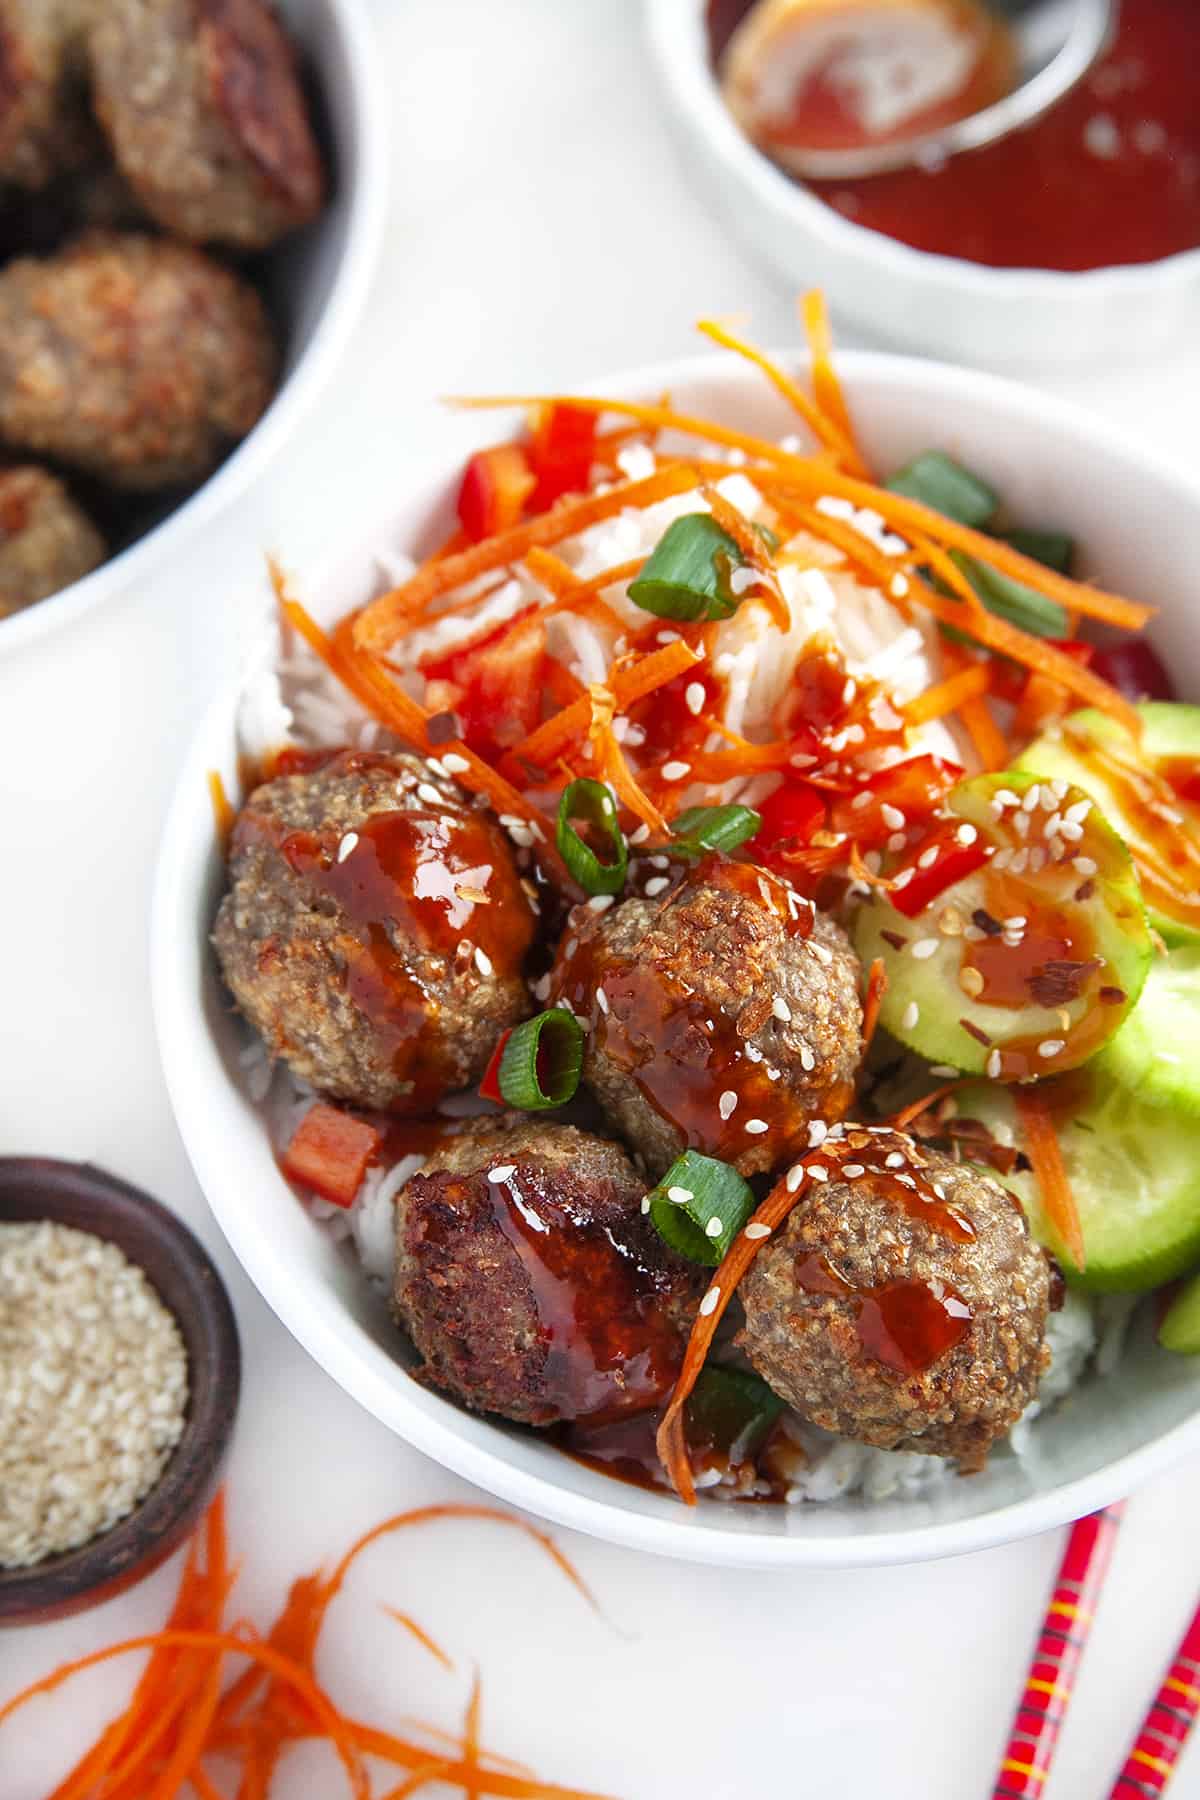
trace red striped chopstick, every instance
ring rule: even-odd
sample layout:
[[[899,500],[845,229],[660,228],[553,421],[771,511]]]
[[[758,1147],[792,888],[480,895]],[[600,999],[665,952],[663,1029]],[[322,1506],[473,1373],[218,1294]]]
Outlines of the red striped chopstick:
[[[1093,1621],[1094,1611],[1108,1568],[1123,1506],[1123,1502],[1081,1519],[1071,1529],[993,1790],[993,1800],[1038,1800],[1044,1787]],[[1120,1800],[1132,1800],[1132,1791],[1125,1789]]]
[[[1109,1800],[1155,1800],[1164,1793],[1200,1708],[1200,1611],[1198,1607],[1136,1736],[1134,1744],[1110,1792]]]

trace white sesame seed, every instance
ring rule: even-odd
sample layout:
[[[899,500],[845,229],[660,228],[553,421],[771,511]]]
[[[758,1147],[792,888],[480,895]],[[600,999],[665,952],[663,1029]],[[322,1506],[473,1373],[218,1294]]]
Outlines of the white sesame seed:
[[[673,760],[663,765],[661,772],[662,779],[673,782],[681,780],[691,772],[691,765],[685,761]]]
[[[1009,789],[1003,788],[997,790],[991,801],[992,810],[1001,812],[1007,807],[1017,807],[1021,805],[1020,797]]]
[[[337,854],[337,860],[339,864],[344,862],[353,852],[359,841],[359,835],[352,831],[346,833],[342,838],[339,844]]]
[[[454,752],[449,752],[442,757],[443,768],[451,775],[456,775],[468,772],[470,765],[466,759]]]
[[[1019,837],[1027,838],[1031,828],[1031,813],[1022,810],[1014,816],[1012,823]]]
[[[1059,1039],[1047,1039],[1038,1044],[1038,1055],[1044,1059],[1052,1059],[1060,1054],[1065,1049],[1065,1040]]]
[[[751,1241],[760,1241],[770,1236],[772,1227],[762,1222],[752,1220],[744,1229],[744,1237]]]
[[[1081,876],[1090,877],[1098,874],[1098,864],[1091,858],[1084,856],[1076,856],[1073,860],[1073,867]]]
[[[536,999],[543,1000],[548,997],[551,986],[551,975],[547,973],[532,984],[532,991]]]
[[[719,1304],[721,1292],[719,1286],[713,1286],[708,1289],[703,1298],[698,1309],[700,1316],[709,1317],[716,1309]]]
[[[644,893],[649,897],[655,897],[663,892],[669,885],[669,876],[656,876],[645,882]]]
[[[1063,838],[1071,842],[1079,842],[1084,837],[1084,829],[1083,825],[1065,819],[1059,830]]]
[[[602,985],[596,988],[596,998],[600,1011],[607,1016],[610,1011],[610,1003]]]
[[[787,1173],[785,1183],[787,1191],[793,1193],[799,1188],[805,1176],[806,1172],[804,1163],[798,1162],[790,1167]]]
[[[993,1079],[998,1079],[1002,1071],[1002,1058],[1000,1052],[994,1048],[989,1054],[986,1065],[986,1074]]]
[[[939,939],[930,937],[916,940],[909,946],[909,952],[914,959],[922,960],[932,957],[937,951],[939,947]]]
[[[725,1090],[721,1095],[718,1102],[718,1111],[722,1120],[728,1120],[735,1110],[738,1103],[738,1096],[734,1090]]]
[[[763,1120],[755,1118],[746,1121],[744,1128],[749,1135],[763,1135],[769,1130],[769,1123]]]
[[[858,811],[870,806],[874,801],[875,795],[867,788],[855,796],[851,802],[851,810]]]
[[[807,945],[815,958],[825,966],[830,966],[833,961],[833,954],[826,946],[810,938]]]
[[[885,801],[880,808],[880,813],[883,823],[892,831],[900,831],[906,826],[907,820],[904,811]]]
[[[848,1179],[856,1179],[865,1173],[865,1165],[858,1163],[847,1163],[843,1165],[842,1172]]]
[[[853,702],[857,693],[857,682],[852,678],[848,678],[844,684],[841,697],[843,705],[848,706]]]
[[[1027,924],[1027,919],[1025,915],[1012,915],[1003,919],[1002,924],[1006,931],[1019,932],[1023,930]]]
[[[1009,868],[1013,859],[1014,853],[1011,848],[1006,847],[996,852],[992,860],[993,868],[998,871],[1003,871]]]
[[[649,865],[655,869],[666,870],[670,868],[670,857],[663,855],[654,855],[647,858]]]
[[[651,1202],[648,1194],[641,1200],[641,1210],[643,1214],[649,1214],[651,1209]]]
[[[712,1215],[707,1222],[705,1229],[706,1236],[715,1239],[721,1235],[723,1228],[723,1222],[719,1215]]]
[[[940,853],[937,846],[930,846],[917,857],[918,868],[925,869],[931,868],[938,859]]]
[[[698,716],[702,711],[706,700],[706,691],[702,683],[697,680],[688,684],[685,690],[685,703],[688,709],[694,716]]]
[[[978,836],[977,828],[969,823],[964,823],[957,828],[955,835],[957,842],[965,846],[969,846],[975,842]]]
[[[886,1167],[893,1169],[900,1169],[904,1167],[906,1162],[906,1158],[902,1152],[894,1151],[886,1155],[885,1162]]]
[[[952,1079],[960,1072],[951,1065],[943,1064],[931,1064],[930,1069],[931,1074],[943,1079]]]
[[[629,843],[639,845],[647,840],[650,836],[650,828],[648,824],[642,823],[631,832],[628,839]]]
[[[609,909],[615,902],[615,895],[602,893],[591,897],[587,903],[588,909],[595,914],[601,914]]]
[[[904,849],[907,843],[906,833],[898,832],[890,835],[886,842],[886,848],[889,852],[894,854]]]
[[[1009,866],[1012,872],[1018,874],[1024,873],[1027,868],[1030,853],[1026,847],[1014,853]]]
[[[819,1164],[808,1165],[808,1173],[811,1179],[821,1182],[827,1181],[829,1177],[829,1171],[827,1167]]]
[[[919,1005],[913,1000],[905,1008],[901,1018],[901,1028],[907,1030],[913,1030],[918,1023],[920,1015]]]
[[[486,978],[491,976],[494,971],[491,959],[481,947],[476,946],[473,953],[474,963],[480,975]]]
[[[813,1118],[808,1125],[808,1147],[817,1147],[823,1143],[828,1135],[828,1127],[824,1121],[818,1118]]]
[[[489,1170],[487,1179],[490,1183],[499,1184],[503,1183],[510,1179],[515,1171],[515,1164],[499,1165]]]
[[[905,1173],[901,1173],[896,1176],[897,1182],[906,1187],[915,1190],[917,1185],[915,1179],[909,1174]]]
[[[747,1059],[756,1064],[763,1062],[763,1052],[750,1042],[745,1043],[743,1052]],[[711,1021],[709,1023],[711,1029]]]
[[[816,1064],[815,1054],[807,1043],[802,1043],[799,1048],[799,1058],[804,1072],[812,1072]]]
[[[891,579],[889,586],[890,595],[894,598],[903,598],[908,594],[910,584],[907,576],[901,573],[897,573]]]
[[[1065,808],[1064,819],[1072,823],[1079,823],[1086,819],[1092,808],[1092,803],[1090,799],[1084,798]]]
[[[900,891],[910,883],[913,878],[914,872],[911,868],[907,868],[900,871],[893,881],[893,890]]]
[[[792,1015],[791,1010],[784,997],[776,995],[773,1000],[772,1007],[773,1016],[778,1020],[785,1023],[791,1022]]]
[[[667,1188],[667,1198],[675,1204],[685,1205],[694,1198],[694,1191],[683,1186],[673,1185]]]
[[[417,797],[428,805],[437,806],[444,804],[445,796],[435,787],[429,783],[422,782],[418,784],[416,791]]]
[[[1021,801],[1021,807],[1024,812],[1030,813],[1037,809],[1041,796],[1041,789],[1039,783],[1034,783],[1026,791]]]

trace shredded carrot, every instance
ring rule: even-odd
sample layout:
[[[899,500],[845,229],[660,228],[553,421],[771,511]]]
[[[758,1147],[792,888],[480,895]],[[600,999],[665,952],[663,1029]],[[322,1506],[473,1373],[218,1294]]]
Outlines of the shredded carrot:
[[[833,421],[853,452],[855,474],[866,476],[867,468],[856,447],[852,423],[832,358],[832,337],[824,297],[820,290],[812,290],[805,294],[801,303],[801,314],[813,362],[812,378],[815,396],[822,413]]]
[[[405,1629],[438,1661],[449,1671],[453,1671],[455,1665],[452,1660],[431,1635],[410,1615],[390,1606],[385,1606],[384,1611]]]
[[[905,704],[902,709],[906,721],[914,727],[940,718],[959,709],[963,703],[985,695],[991,686],[992,672],[987,663],[969,662],[957,671],[924,691],[913,700]]]
[[[645,557],[636,557],[578,582],[576,598],[581,598],[601,593],[610,586],[627,583],[633,580],[644,565]]]
[[[739,1233],[713,1275],[692,1330],[672,1397],[658,1428],[656,1443],[658,1454],[677,1494],[689,1505],[695,1505],[695,1488],[686,1442],[685,1407],[702,1369],[722,1318],[739,1282],[749,1269],[766,1238],[750,1237],[745,1229]],[[793,1191],[786,1176],[775,1184],[757,1209],[747,1226],[765,1225],[772,1231],[785,1220],[806,1191],[807,1170]]]
[[[680,638],[669,644],[635,659],[611,675],[608,684],[613,694],[616,712],[620,713],[695,665],[701,658]],[[583,738],[591,722],[591,701],[584,696],[548,719],[514,748],[513,755],[541,769],[550,768],[556,759],[570,744]]]
[[[594,492],[558,501],[552,508],[441,561],[421,568],[409,581],[371,602],[359,615],[355,625],[355,642],[361,650],[374,653],[385,651],[403,629],[411,609],[489,572],[524,560],[531,548],[552,546],[627,508],[641,509],[698,486],[701,478],[684,466],[666,464],[646,479],[615,484],[602,494]]]
[[[996,724],[985,694],[969,694],[958,701],[958,717],[971,742],[983,771],[993,771],[1005,768],[1011,762],[1011,754],[1005,737]],[[973,662],[966,650],[948,639],[942,646],[943,660],[950,674],[945,685],[971,670],[989,666]],[[912,717],[905,708],[906,716]]]
[[[932,570],[957,597],[972,615],[986,610],[980,596],[960,566],[949,553],[923,533],[910,533],[914,564],[923,564]]]
[[[862,1055],[865,1056],[871,1045],[878,1024],[880,1008],[888,986],[887,972],[883,959],[875,958],[870,965],[863,1008],[862,1037]]]
[[[887,1122],[895,1130],[902,1131],[931,1107],[939,1103],[963,1085],[964,1078],[956,1077],[919,1098],[892,1115]]]
[[[798,383],[765,354],[733,333],[717,320],[700,320],[697,329],[710,340],[742,357],[760,370],[779,394],[802,418],[818,441],[834,452],[845,465],[856,472],[863,472],[861,461],[853,442],[838,423],[804,392]]]
[[[207,778],[218,842],[223,851],[228,842],[235,819],[235,811],[228,797],[221,774],[215,770],[209,770]]]
[[[371,715],[387,725],[402,739],[427,750],[426,714],[423,709],[391,681],[376,664],[356,653],[351,645],[327,634],[289,592],[285,575],[273,558],[268,564],[281,614],[304,639],[323,663]]]
[[[1033,1087],[1019,1085],[1012,1089],[1025,1145],[1041,1195],[1047,1218],[1059,1241],[1077,1270],[1082,1271],[1086,1265],[1086,1253],[1078,1212],[1067,1175],[1056,1130],[1043,1096]]]
[[[611,786],[619,801],[652,831],[664,836],[669,835],[668,821],[637,780],[613,731],[614,700],[610,689],[593,687],[589,692],[592,715],[588,736],[597,775]]]

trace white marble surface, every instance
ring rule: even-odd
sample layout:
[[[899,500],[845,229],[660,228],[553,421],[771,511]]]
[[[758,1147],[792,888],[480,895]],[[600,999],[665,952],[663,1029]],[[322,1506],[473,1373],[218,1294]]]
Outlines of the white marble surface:
[[[393,225],[371,308],[340,381],[270,478],[153,583],[22,654],[0,658],[0,943],[0,1150],[89,1157],[147,1185],[186,1215],[217,1252],[239,1308],[248,1373],[230,1484],[233,1537],[246,1562],[242,1605],[265,1619],[289,1580],[388,1511],[470,1491],[388,1435],[312,1366],[253,1293],[219,1242],[175,1133],[157,1063],[146,987],[148,888],[172,772],[197,711],[239,640],[238,584],[263,546],[277,546],[296,567],[374,508],[454,427],[433,406],[442,391],[552,384],[688,349],[697,312],[748,312],[761,339],[792,336],[792,304],[722,239],[665,136],[632,0],[373,0],[395,113]],[[335,1616],[324,1665],[337,1694],[379,1721],[416,1713],[444,1727],[457,1723],[473,1658],[482,1666],[487,1740],[553,1778],[636,1800],[739,1800],[761,1794],[960,1800],[986,1795],[1060,1543],[1053,1537],[916,1570],[776,1578],[665,1564],[581,1539],[564,1541],[600,1597],[609,1623],[597,1620],[530,1548],[493,1528],[468,1524],[381,1548]],[[1200,1582],[1200,1462],[1143,1490],[1132,1503],[1047,1800],[1103,1795]],[[1108,369],[1054,383],[1200,468],[1194,433],[1200,350],[1150,368]],[[0,1732],[0,1796],[39,1800],[126,1686],[112,1670]],[[0,1636],[0,1696],[71,1655],[160,1622],[173,1578],[167,1570],[102,1610],[59,1625]],[[450,1678],[380,1615],[377,1600],[409,1609],[461,1660]],[[333,1767],[298,1754],[277,1780],[280,1800],[341,1792]],[[1173,1792],[1200,1795],[1196,1752]]]

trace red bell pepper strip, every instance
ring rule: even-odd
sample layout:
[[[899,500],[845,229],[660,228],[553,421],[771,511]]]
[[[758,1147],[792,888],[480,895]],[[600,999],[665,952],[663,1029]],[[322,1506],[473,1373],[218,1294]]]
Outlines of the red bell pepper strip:
[[[911,876],[904,886],[892,890],[890,896],[893,906],[906,917],[913,918],[941,894],[985,865],[989,858],[990,850],[978,837],[970,844],[960,844],[953,829],[921,844],[918,859],[909,865]],[[927,857],[930,849],[936,849],[937,857],[927,866],[922,866],[920,858]]]
[[[785,782],[756,806],[762,822],[753,842],[761,855],[768,856],[782,846],[809,842],[814,832],[825,822],[825,801],[817,791],[804,784]]]
[[[854,839],[862,851],[882,847],[894,832],[910,829],[934,811],[949,788],[962,777],[963,769],[950,761],[929,753],[891,765],[875,774],[853,793],[837,800],[832,810],[831,828]],[[870,803],[862,803],[863,793],[870,795]]]
[[[512,1027],[501,1033],[478,1090],[480,1097],[503,1104],[504,1098],[499,1086],[499,1072],[503,1054],[511,1034]]]
[[[337,1206],[348,1207],[354,1203],[367,1169],[383,1141],[384,1132],[375,1125],[333,1105],[318,1101],[309,1109],[280,1160],[285,1176]]]
[[[467,462],[457,501],[457,514],[464,531],[473,542],[481,541],[518,523],[537,482],[523,446],[509,443],[476,452]]]
[[[599,415],[561,402],[543,407],[529,455],[536,482],[532,497],[532,507],[540,512],[567,492],[585,492],[589,488]]]

